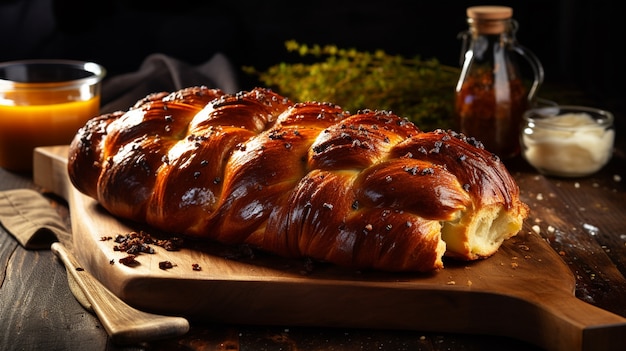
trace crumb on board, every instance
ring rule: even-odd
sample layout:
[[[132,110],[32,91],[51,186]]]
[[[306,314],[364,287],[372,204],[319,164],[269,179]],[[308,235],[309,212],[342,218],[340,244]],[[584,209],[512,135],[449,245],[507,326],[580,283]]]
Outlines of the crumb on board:
[[[120,259],[119,258],[119,262],[127,266],[134,266],[139,265],[139,262],[135,259],[136,257],[136,255],[130,254]]]
[[[182,239],[174,237],[169,239],[157,239],[144,231],[133,231],[123,235],[122,234],[116,235],[114,241],[118,244],[113,247],[114,251],[122,251],[130,254],[147,253],[153,254],[155,252],[151,245],[155,245],[163,248],[169,251],[176,251],[180,249],[183,243]]]
[[[155,250],[151,245],[155,245],[163,248],[168,251],[177,251],[183,246],[183,240],[179,238],[161,239],[157,239],[144,231],[133,231],[126,234],[119,234],[114,237],[108,236],[101,236],[100,241],[107,241],[112,240],[116,243],[113,247],[113,251],[123,252],[129,255],[119,259],[119,262],[127,266],[136,266],[140,264],[136,259],[137,255],[144,253],[150,254],[154,254]],[[162,269],[172,268],[167,266],[167,263],[160,262],[158,266]],[[114,265],[114,259],[110,259],[109,264]]]
[[[163,270],[170,269],[174,267],[175,265],[170,261],[160,261],[159,264],[159,268]]]

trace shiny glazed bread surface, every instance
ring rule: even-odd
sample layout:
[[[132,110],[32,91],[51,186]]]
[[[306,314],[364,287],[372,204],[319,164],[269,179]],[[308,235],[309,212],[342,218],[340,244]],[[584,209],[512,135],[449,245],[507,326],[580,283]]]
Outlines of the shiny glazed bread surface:
[[[529,208],[519,200],[519,189],[501,161],[472,139],[450,131],[421,132],[414,124],[387,111],[362,111],[352,114],[333,104],[316,102],[295,103],[267,89],[258,88],[232,95],[204,87],[192,87],[172,93],[155,93],[139,101],[131,109],[92,118],[77,134],[70,146],[68,169],[71,181],[78,190],[94,198],[113,215],[144,223],[173,234],[218,241],[227,244],[244,244],[289,258],[307,257],[347,267],[393,271],[431,271],[443,268],[443,255],[465,260],[484,258],[494,254],[501,244],[520,230]]]

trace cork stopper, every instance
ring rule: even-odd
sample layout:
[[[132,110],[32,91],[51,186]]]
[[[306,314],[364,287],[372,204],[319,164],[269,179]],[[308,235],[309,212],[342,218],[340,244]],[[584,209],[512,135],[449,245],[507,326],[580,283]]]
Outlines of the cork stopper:
[[[482,34],[500,34],[506,30],[506,20],[510,19],[513,14],[513,10],[511,7],[503,6],[475,6],[467,8],[467,17],[472,20],[475,25],[478,32]]]

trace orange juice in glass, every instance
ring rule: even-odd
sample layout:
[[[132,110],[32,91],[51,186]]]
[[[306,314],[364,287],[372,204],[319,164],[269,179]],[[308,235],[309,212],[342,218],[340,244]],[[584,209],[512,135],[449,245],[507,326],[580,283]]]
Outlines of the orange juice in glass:
[[[99,115],[101,82],[106,72],[103,67],[95,63],[64,60],[31,60],[0,63],[0,166],[10,171],[27,172],[32,171],[33,151],[37,146],[60,145],[69,144],[78,130],[89,118]]]

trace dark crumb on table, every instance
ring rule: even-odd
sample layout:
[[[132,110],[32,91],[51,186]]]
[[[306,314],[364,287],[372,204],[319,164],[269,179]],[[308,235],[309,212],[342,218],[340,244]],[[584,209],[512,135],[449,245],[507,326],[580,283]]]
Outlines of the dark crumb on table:
[[[197,263],[193,263],[192,266],[192,270],[196,271],[200,271],[202,270],[201,266]]]

